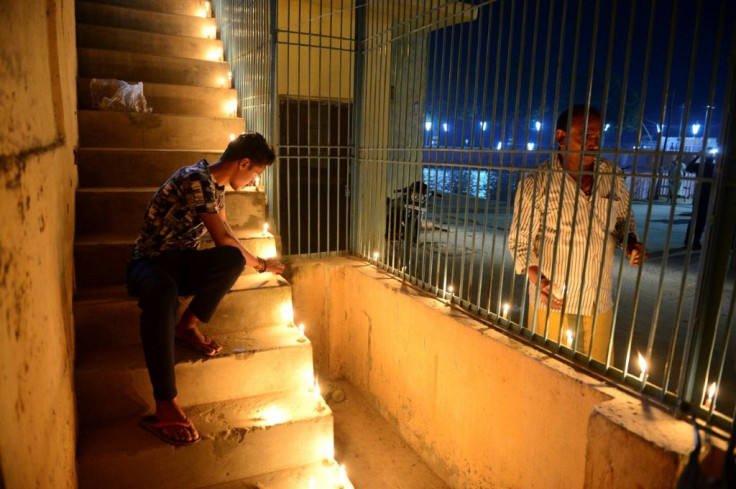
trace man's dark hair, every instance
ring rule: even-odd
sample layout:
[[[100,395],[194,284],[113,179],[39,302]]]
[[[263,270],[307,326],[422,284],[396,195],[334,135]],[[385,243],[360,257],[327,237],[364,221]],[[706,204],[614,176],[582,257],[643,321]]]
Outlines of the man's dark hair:
[[[587,108],[589,119],[592,115],[602,119],[600,111],[596,108],[587,106],[583,104],[578,104],[572,107],[572,121],[577,117],[585,117]],[[568,108],[559,115],[556,126],[556,130],[564,130],[567,134],[568,130],[569,114],[570,112]]]
[[[240,160],[244,158],[248,158],[257,165],[271,165],[276,158],[274,149],[259,132],[244,132],[230,142],[220,158],[222,161]]]

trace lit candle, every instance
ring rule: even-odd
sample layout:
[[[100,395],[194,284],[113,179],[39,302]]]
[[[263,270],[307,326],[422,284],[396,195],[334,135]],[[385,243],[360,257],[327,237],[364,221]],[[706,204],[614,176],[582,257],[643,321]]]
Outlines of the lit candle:
[[[220,77],[218,80],[221,89],[226,87],[226,83],[224,77]]]
[[[642,356],[640,352],[637,352],[638,356],[638,360],[641,371],[640,378],[641,383],[642,381],[642,390],[644,387],[645,377],[648,365],[648,363],[646,359]]]
[[[379,256],[379,254],[377,251],[373,253],[373,257],[374,261],[377,261]]]
[[[263,228],[263,235],[266,236],[268,235],[268,230],[269,226],[268,223],[264,223]]]
[[[230,141],[233,141],[236,137],[236,135],[234,134],[230,134]]]
[[[237,117],[237,113],[238,103],[237,99],[233,99],[229,101],[225,104],[226,114],[232,117]]]
[[[318,378],[315,374],[314,379],[314,383],[313,390],[317,396],[320,396],[321,394],[319,385],[318,380]]]
[[[305,333],[304,335],[305,328],[303,323],[302,323],[298,325],[299,334],[299,338],[296,340],[299,342],[305,342],[306,340]]]
[[[508,303],[504,303],[506,304],[503,304],[502,314],[502,318],[507,319],[510,306]]]
[[[211,2],[209,1],[205,1],[205,9],[206,17],[208,18],[212,16],[212,11]]]
[[[340,489],[344,489],[347,483],[347,478],[345,466],[344,464],[343,464],[339,466],[338,473],[337,483],[336,487]]]
[[[567,329],[566,332],[566,336],[567,346],[571,348],[573,344],[573,332],[571,329]]]
[[[229,71],[227,77],[228,75],[228,81],[232,81],[232,73],[233,72]]]
[[[715,404],[714,400],[716,392],[716,382],[713,382],[708,389],[707,398],[704,404],[707,410],[708,409],[715,409]]]
[[[260,183],[260,176],[256,176],[254,179],[254,186],[257,188],[255,189],[259,189]]]

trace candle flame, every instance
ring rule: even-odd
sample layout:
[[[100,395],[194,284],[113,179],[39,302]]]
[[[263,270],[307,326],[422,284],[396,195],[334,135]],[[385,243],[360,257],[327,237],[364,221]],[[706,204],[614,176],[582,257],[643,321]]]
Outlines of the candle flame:
[[[454,287],[451,285],[450,284],[447,288],[447,291],[452,294],[454,290]]]
[[[567,346],[570,347],[572,346],[573,342],[573,332],[571,329],[567,329],[566,332],[567,342]]]
[[[230,141],[233,141],[236,137],[236,135],[234,134],[230,134]]]
[[[232,73],[233,72],[229,71],[227,77],[228,75],[228,80],[230,80],[231,82],[232,78]]]
[[[376,260],[378,259],[379,255],[379,253],[378,252],[374,252],[373,255],[373,259]]]
[[[302,336],[304,335],[305,328],[303,323],[300,323],[298,327],[299,331]]]
[[[505,303],[503,306],[503,314],[504,316],[508,314],[510,307],[508,303]]]
[[[268,223],[264,223],[263,228],[263,233],[264,235],[268,234],[269,225]]]
[[[713,382],[710,386],[708,390],[708,401],[711,402],[712,402],[715,396],[716,390],[716,382]]]
[[[646,359],[642,356],[640,352],[637,352],[640,369],[642,374],[646,373],[648,365]]]
[[[293,308],[291,304],[289,303],[284,303],[281,307],[281,314],[282,318],[285,322],[290,323],[293,321]]]
[[[315,374],[314,381],[314,391],[318,397],[319,395],[320,397],[321,393],[320,388],[318,380],[318,378]]]

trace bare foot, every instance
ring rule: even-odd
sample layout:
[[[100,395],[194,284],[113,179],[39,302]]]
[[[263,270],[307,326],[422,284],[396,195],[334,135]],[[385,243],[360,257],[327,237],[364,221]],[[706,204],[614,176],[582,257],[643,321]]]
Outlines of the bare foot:
[[[198,319],[189,309],[186,309],[175,328],[175,338],[180,342],[184,344],[190,348],[207,356],[217,356],[222,350],[222,346],[213,339],[206,336],[199,331],[197,327]]]

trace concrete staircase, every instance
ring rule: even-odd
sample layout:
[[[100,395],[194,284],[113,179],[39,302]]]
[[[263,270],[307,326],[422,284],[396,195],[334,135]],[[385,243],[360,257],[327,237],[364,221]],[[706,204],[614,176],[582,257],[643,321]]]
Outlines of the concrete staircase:
[[[75,378],[80,428],[77,458],[80,489],[121,488],[352,488],[333,461],[333,415],[314,386],[311,343],[292,324],[290,284],[280,277],[246,270],[203,330],[225,346],[220,356],[206,359],[186,349],[177,350],[176,370],[180,401],[200,432],[203,441],[180,449],[163,443],[137,426],[138,417],[153,410],[153,401],[138,335],[138,307],[124,289],[126,260],[152,192],[176,170],[203,157],[214,163],[233,134],[241,133],[246,124],[234,112],[235,90],[230,88],[227,63],[222,60],[222,42],[214,38],[215,19],[200,17],[205,3],[199,0],[96,0],[77,2],[78,89],[80,138],[75,250],[76,290],[74,308],[77,344]],[[259,256],[276,256],[280,244],[277,236],[263,232],[267,209],[264,193],[254,188],[226,194],[227,217],[246,247]],[[89,86],[92,78],[110,78],[143,83],[151,114],[93,110]]]

